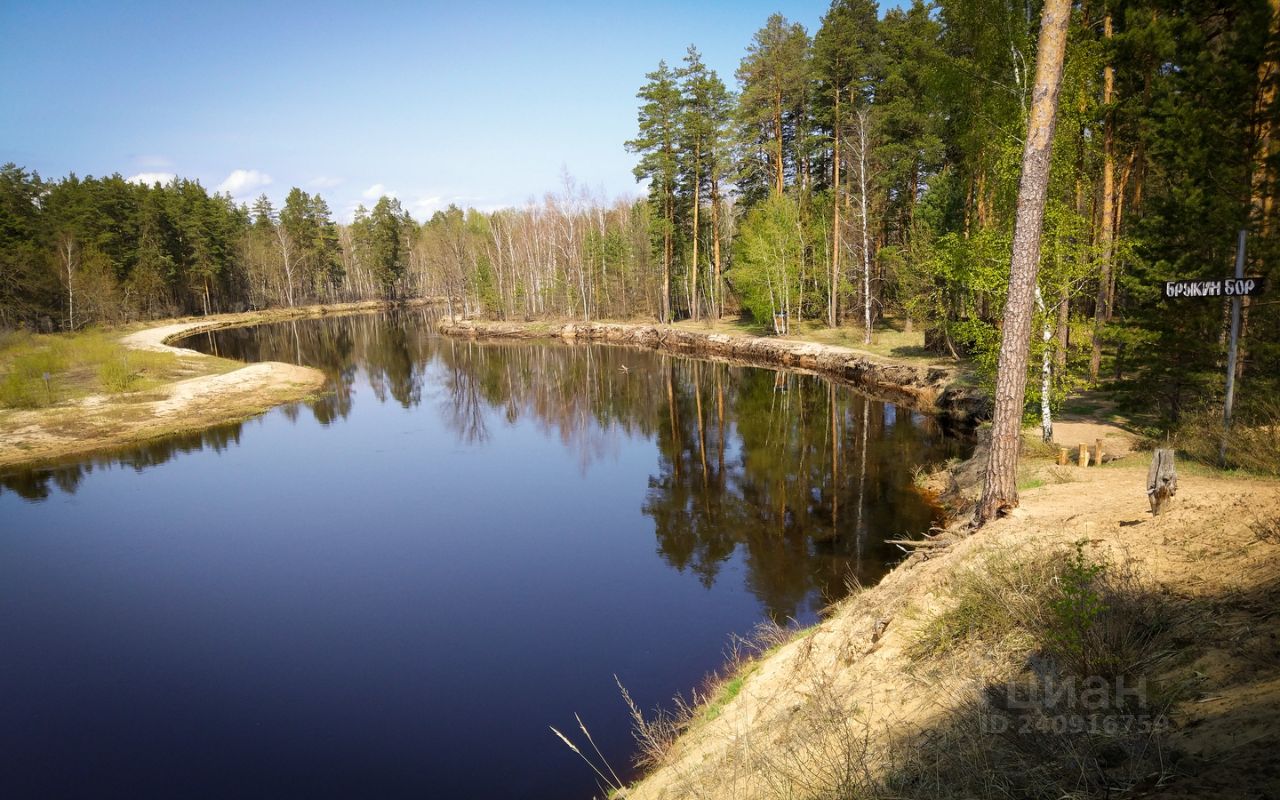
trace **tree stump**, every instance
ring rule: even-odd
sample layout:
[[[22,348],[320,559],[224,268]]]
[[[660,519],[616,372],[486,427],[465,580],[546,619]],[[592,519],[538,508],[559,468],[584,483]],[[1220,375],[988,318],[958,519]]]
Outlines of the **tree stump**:
[[[1096,465],[1101,466],[1103,461],[1104,448],[1103,447],[1103,439],[1100,438],[1096,440],[1094,462]]]
[[[1147,491],[1153,515],[1159,515],[1172,497],[1176,494],[1177,486],[1177,478],[1174,451],[1170,449],[1156,449],[1148,474]]]
[[[1069,449],[1065,447],[1060,447],[1057,459],[1058,466],[1067,466],[1069,459]]]
[[[1086,443],[1080,443],[1078,450],[1078,465],[1081,467],[1085,467],[1089,466],[1090,460],[1090,454],[1088,446]]]

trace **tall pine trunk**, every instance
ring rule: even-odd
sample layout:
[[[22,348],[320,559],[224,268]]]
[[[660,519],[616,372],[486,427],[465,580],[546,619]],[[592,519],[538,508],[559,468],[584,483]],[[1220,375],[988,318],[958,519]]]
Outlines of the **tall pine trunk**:
[[[839,90],[834,92],[832,168],[832,221],[831,270],[829,292],[828,325],[833,328],[838,325],[838,290],[841,235],[840,230],[840,169],[841,153],[840,128],[841,124],[840,113]]]
[[[780,197],[784,191],[784,143],[782,97],[781,90],[777,89],[774,93],[774,106],[773,122],[776,145],[775,151],[776,163],[776,168],[774,184],[774,190]]]
[[[1101,252],[1101,270],[1096,298],[1090,367],[1090,381],[1094,386],[1098,384],[1101,360],[1102,328],[1109,321],[1113,287],[1113,261],[1116,208],[1115,173],[1114,114],[1111,107],[1114,97],[1115,67],[1109,60],[1104,67],[1103,94],[1102,101],[1104,110],[1103,175],[1102,207],[1099,228],[1099,240]],[[1109,13],[1104,16],[1103,25],[1104,39],[1111,40],[1113,32],[1112,18]]]
[[[689,302],[691,319],[696,322],[699,318],[698,283],[699,257],[699,220],[701,177],[701,151],[695,144],[693,197],[692,212],[692,255],[690,297]]]
[[[1035,83],[1023,156],[1012,250],[1009,287],[998,359],[992,438],[981,498],[974,521],[976,527],[1018,504],[1017,470],[1027,374],[1032,316],[1042,229],[1050,171],[1050,159],[1071,7],[1071,0],[1046,0],[1042,12]]]

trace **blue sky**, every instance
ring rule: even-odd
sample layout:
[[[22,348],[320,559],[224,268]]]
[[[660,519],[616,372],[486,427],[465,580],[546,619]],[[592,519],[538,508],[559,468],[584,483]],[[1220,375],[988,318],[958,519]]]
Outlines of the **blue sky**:
[[[830,0],[702,2],[555,3],[473,2],[436,3],[187,3],[29,2],[0,2],[0,162],[12,161],[52,178],[67,174],[182,175],[246,200],[264,191],[278,203],[293,185],[324,194],[340,220],[381,192],[394,193],[419,220],[450,202],[484,209],[522,203],[560,186],[562,170],[608,197],[639,193],[623,143],[635,133],[637,89],[661,57],[677,63],[692,42],[732,88],[735,69],[752,35],[775,10],[815,31]]]

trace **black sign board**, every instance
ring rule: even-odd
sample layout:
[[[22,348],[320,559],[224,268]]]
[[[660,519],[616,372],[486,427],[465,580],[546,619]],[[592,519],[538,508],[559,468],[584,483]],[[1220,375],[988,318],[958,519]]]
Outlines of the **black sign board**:
[[[1181,298],[1196,298],[1205,297],[1212,298],[1254,296],[1263,294],[1265,289],[1264,278],[1257,276],[1247,276],[1249,277],[1221,279],[1166,281],[1164,295],[1166,299]]]

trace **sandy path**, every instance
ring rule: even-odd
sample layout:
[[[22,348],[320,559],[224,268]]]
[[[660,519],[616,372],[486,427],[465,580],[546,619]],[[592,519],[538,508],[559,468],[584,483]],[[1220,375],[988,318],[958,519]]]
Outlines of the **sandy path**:
[[[204,357],[202,353],[190,349],[173,347],[165,342],[196,331],[208,329],[212,326],[208,321],[198,321],[163,325],[138,331],[122,337],[121,342],[132,349],[159,352],[168,352],[185,357]],[[214,327],[222,327],[215,323]]]

